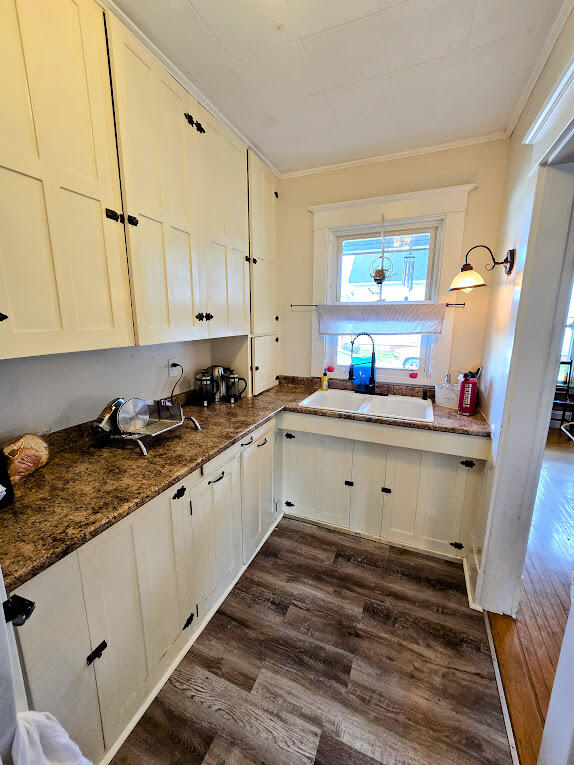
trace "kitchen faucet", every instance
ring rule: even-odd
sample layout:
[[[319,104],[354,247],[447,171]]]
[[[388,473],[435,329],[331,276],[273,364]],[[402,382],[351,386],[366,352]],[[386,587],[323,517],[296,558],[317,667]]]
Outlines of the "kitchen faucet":
[[[353,350],[355,341],[362,336],[366,336],[371,340],[372,346],[371,367],[369,380],[368,384],[364,383],[356,383],[354,385],[356,392],[373,394],[375,391],[375,368],[376,364],[375,347],[374,339],[369,333],[361,332],[354,336],[351,342],[351,363],[349,369],[348,379],[353,382],[355,378],[353,359]]]

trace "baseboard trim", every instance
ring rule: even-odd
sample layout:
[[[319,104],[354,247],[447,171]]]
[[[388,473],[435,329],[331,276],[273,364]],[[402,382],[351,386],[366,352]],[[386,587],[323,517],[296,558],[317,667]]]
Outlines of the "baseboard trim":
[[[501,675],[489,621],[488,613],[484,610],[484,618],[489,644],[495,675],[498,690],[501,703],[502,711],[510,749],[513,765],[520,765],[520,763],[512,726]]]
[[[197,630],[180,650],[160,679],[147,696],[122,733],[99,762],[98,765],[108,765],[130,734],[176,668],[201,634],[225,599],[234,587],[283,517],[283,513],[280,513],[262,540],[247,564],[243,564],[232,582],[207,613]]]
[[[467,557],[465,556],[462,560],[466,587],[468,600],[470,608],[479,612],[483,612],[483,608],[474,600],[474,592],[472,586],[470,573],[470,569]]]

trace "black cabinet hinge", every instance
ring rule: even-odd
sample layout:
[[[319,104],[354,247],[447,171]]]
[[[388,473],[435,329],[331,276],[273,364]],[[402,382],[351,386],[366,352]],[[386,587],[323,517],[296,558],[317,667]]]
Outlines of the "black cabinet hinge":
[[[195,122],[194,119],[191,114],[187,113],[184,113],[184,117],[188,123],[192,126],[194,126]]]
[[[294,503],[293,503],[289,501],[285,501],[285,505],[288,507],[294,507]]]
[[[179,499],[185,495],[186,491],[186,487],[182,486],[175,492],[172,498],[175,499],[173,500]]]
[[[191,625],[195,618],[196,614],[192,612],[189,616],[184,624],[182,629],[184,630],[188,628]]]
[[[104,639],[86,658],[86,661],[88,665],[92,664],[94,660],[100,658],[107,647],[107,643]]]
[[[133,226],[138,226],[139,222],[138,218],[132,215],[127,215],[127,223]]]
[[[277,315],[274,317],[276,321],[279,321],[279,316]]]
[[[354,482],[352,481],[345,480],[344,483],[345,485],[350,487],[354,486]]]
[[[0,312],[0,322],[7,320],[9,318],[8,315],[4,314],[5,313]]]
[[[474,468],[476,463],[472,460],[463,460],[459,463],[465,467],[470,468]]]
[[[6,623],[11,623],[15,626],[22,626],[28,620],[35,608],[35,603],[32,601],[16,594],[8,598],[3,604],[4,615]]]
[[[285,433],[285,438],[290,439],[294,439],[295,437],[295,435],[289,432]]]
[[[106,218],[110,219],[114,221],[124,223],[124,217],[123,213],[119,213],[116,211],[109,208],[105,209]]]
[[[392,491],[391,489],[386,487],[382,487],[381,491],[388,494],[392,493]]]
[[[196,130],[201,134],[203,134],[206,132],[201,123],[196,120],[195,123]]]
[[[459,541],[454,542],[449,543],[454,549],[458,550],[462,550],[464,547],[464,545]]]

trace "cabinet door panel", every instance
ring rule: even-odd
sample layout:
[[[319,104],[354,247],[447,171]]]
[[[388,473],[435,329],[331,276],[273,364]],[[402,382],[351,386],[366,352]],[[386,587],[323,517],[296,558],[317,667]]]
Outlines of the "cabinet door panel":
[[[249,269],[248,264],[245,260],[245,250],[235,248],[230,246],[227,251],[228,308],[229,320],[229,332],[235,334],[247,334],[249,330],[250,309],[249,294]]]
[[[352,471],[352,452],[353,442],[347,439],[326,436],[319,438],[318,446],[319,450],[316,493],[316,511],[315,518],[324,522],[343,527],[349,529],[351,487],[344,482],[351,481]]]
[[[121,522],[79,549],[78,554],[92,649],[105,640],[108,645],[102,656],[94,662],[106,749],[113,743],[141,704],[148,689],[149,664],[144,635],[144,622],[133,526],[129,520]]]
[[[311,433],[299,432],[281,431],[282,475],[283,508],[285,512],[304,517],[314,517],[316,510],[316,490],[319,448],[319,436]]]
[[[185,604],[183,594],[179,587],[177,549],[170,497],[170,492],[165,492],[150,501],[135,513],[133,523],[137,561],[142,599],[146,644],[150,660],[150,671],[152,682],[160,676],[172,658],[187,615],[184,610]]]
[[[35,602],[36,607],[30,620],[16,630],[28,686],[31,709],[53,713],[79,747],[85,756],[97,763],[103,756],[104,746],[94,668],[86,664],[86,658],[92,649],[89,635],[77,554],[72,553],[16,590],[16,593]]]
[[[198,605],[199,617],[202,618],[214,599],[217,585],[215,515],[213,505],[213,492],[209,483],[205,480],[191,491],[191,497],[193,513],[189,527],[186,531],[186,543],[188,560],[192,561],[192,585],[195,596],[195,601]]]
[[[383,509],[382,536],[388,539],[414,545],[417,545],[416,527],[417,507],[419,491],[421,452],[414,450],[396,447],[388,447],[385,486],[393,492],[384,494]]]
[[[421,547],[446,554],[456,554],[456,549],[449,544],[460,542],[462,514],[464,503],[468,471],[461,463],[461,458],[455,456],[426,452],[422,454],[420,490],[417,514],[416,534]]]
[[[121,209],[112,108],[108,82],[106,45],[101,8],[92,0],[47,0],[41,4],[7,0],[0,11],[0,42],[4,56],[0,82],[6,109],[0,128],[0,193],[4,202],[0,214],[0,309],[9,318],[0,324],[0,358],[64,352],[127,345],[133,341],[126,255],[122,225],[105,217],[105,208]]]
[[[224,478],[212,483],[214,519],[216,539],[216,571],[218,592],[224,591],[233,578],[239,567],[239,561],[236,557],[235,538],[236,530],[234,514],[234,506],[236,499],[235,493],[239,487],[237,479],[236,462],[226,465],[222,471]]]
[[[275,511],[274,490],[274,432],[271,431],[261,440],[257,443],[256,448],[259,454],[260,501],[261,511],[261,520],[263,535],[267,532],[275,520],[276,515]]]
[[[214,317],[207,322],[209,337],[215,337],[225,335],[228,324],[227,275],[227,254],[224,240],[220,242],[214,241],[207,242],[205,246],[203,265],[205,275],[206,293],[206,302],[209,311]]]
[[[259,260],[252,264],[252,281],[253,287],[252,306],[253,335],[261,335],[277,331],[277,323],[275,319],[275,264],[270,261]]]
[[[275,336],[261,336],[252,339],[253,393],[255,395],[276,385],[276,362],[277,344]]]
[[[383,493],[381,489],[385,486],[387,451],[387,446],[359,441],[353,441],[353,486],[351,494],[350,529],[380,537],[382,526]]]
[[[205,331],[196,318],[200,299],[200,283],[197,263],[200,239],[195,227],[201,216],[195,206],[197,199],[190,190],[198,151],[198,133],[185,117],[186,113],[193,112],[196,102],[171,76],[152,52],[113,15],[110,20],[110,34],[120,153],[125,195],[126,212],[138,219],[139,225],[127,225],[138,344],[146,344],[199,338]]]
[[[243,563],[249,563],[262,537],[262,524],[259,488],[259,455],[254,443],[242,452],[240,457],[242,489],[242,525],[243,547]]]

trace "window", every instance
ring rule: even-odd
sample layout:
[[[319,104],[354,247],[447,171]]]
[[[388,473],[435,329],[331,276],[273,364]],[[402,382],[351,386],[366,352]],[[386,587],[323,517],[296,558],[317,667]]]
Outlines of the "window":
[[[561,362],[567,362],[572,361],[574,347],[574,285],[571,294],[566,325],[564,331],[561,352]],[[558,376],[558,385],[565,385],[567,381],[569,368],[566,364],[560,364]]]
[[[383,258],[381,251],[382,238],[379,231],[340,234],[337,241],[337,284],[336,295],[332,295],[333,302],[348,303],[423,301],[435,302],[437,295],[437,266],[436,249],[440,231],[437,223],[430,225],[385,229]],[[379,335],[374,337],[378,370],[402,370],[404,374],[424,368],[428,371],[432,340],[429,336],[411,335]],[[352,336],[344,335],[327,342],[328,361],[338,367],[338,373],[348,369],[351,362],[350,353]],[[354,347],[354,364],[371,363],[371,344],[368,338],[359,338]]]

